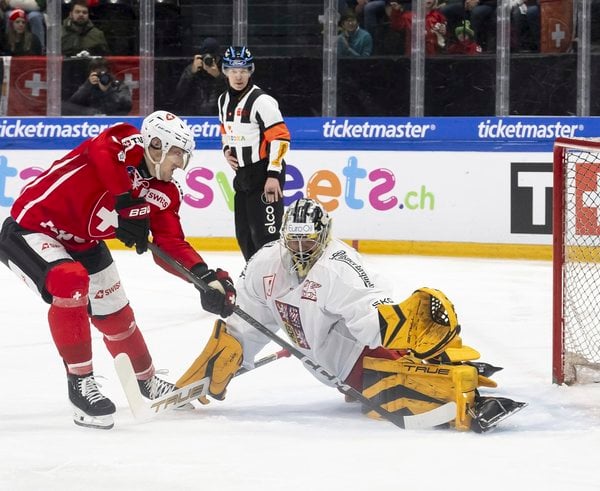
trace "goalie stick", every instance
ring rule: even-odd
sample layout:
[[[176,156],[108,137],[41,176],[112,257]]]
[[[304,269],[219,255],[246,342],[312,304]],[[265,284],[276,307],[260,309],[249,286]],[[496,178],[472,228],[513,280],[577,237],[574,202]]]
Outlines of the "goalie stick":
[[[435,409],[420,414],[407,416],[390,412],[372,401],[350,385],[346,384],[336,376],[330,373],[323,367],[309,358],[291,344],[282,339],[235,304],[233,312],[253,327],[297,358],[309,369],[317,373],[333,384],[343,393],[361,402],[367,410],[376,412],[383,418],[403,429],[412,429],[431,428],[452,421],[456,416],[456,403],[451,401]],[[160,248],[155,243],[149,243],[148,247],[153,253],[203,291],[207,291],[211,288],[192,272]]]
[[[152,419],[159,414],[181,407],[195,399],[206,395],[210,381],[209,376],[173,391],[161,397],[148,402],[144,398],[140,390],[136,375],[128,355],[120,352],[114,360],[115,369],[126,396],[130,408],[135,418],[143,421]],[[240,368],[236,373],[236,377],[284,357],[289,357],[290,353],[285,348],[270,355],[264,357],[256,361],[253,369]]]

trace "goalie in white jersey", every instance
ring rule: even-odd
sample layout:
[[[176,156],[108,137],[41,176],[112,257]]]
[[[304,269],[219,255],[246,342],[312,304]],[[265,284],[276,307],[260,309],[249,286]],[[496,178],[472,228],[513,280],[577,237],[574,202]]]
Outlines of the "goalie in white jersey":
[[[485,431],[525,405],[507,398],[481,397],[478,387],[497,387],[488,375],[499,369],[488,364],[472,362],[480,356],[475,349],[461,345],[460,328],[453,306],[441,291],[427,288],[420,289],[400,304],[395,303],[387,292],[380,288],[363,265],[359,253],[343,242],[331,237],[331,219],[319,202],[302,198],[290,206],[284,216],[280,240],[265,245],[251,258],[236,285],[238,306],[273,332],[281,330],[302,353],[331,373],[389,411],[417,415],[451,401],[457,402],[457,416],[451,425],[461,430]],[[219,400],[224,399],[226,386],[241,365],[252,369],[254,357],[271,340],[235,314],[224,321],[218,319],[210,340],[202,353],[176,384],[178,388],[208,375],[211,379],[209,394]]]

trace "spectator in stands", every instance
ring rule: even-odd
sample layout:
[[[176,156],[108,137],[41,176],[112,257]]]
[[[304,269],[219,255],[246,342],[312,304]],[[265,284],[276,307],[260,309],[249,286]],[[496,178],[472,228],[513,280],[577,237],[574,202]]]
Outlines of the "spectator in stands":
[[[69,99],[63,103],[62,115],[126,115],[132,110],[132,94],[128,85],[119,81],[111,71],[107,60],[103,58],[93,58],[89,65],[89,74],[87,79]]]
[[[425,50],[427,55],[434,55],[442,53],[446,47],[447,22],[445,16],[437,9],[437,0],[425,0],[425,26],[426,30],[425,45]],[[412,23],[413,13],[405,10],[401,2],[395,1],[391,1],[386,8],[390,19],[391,29],[405,32],[405,54],[409,57],[411,50]]]
[[[373,39],[384,34],[382,30],[386,24],[387,18],[385,6],[389,4],[389,0],[347,0],[340,2],[338,7],[341,14],[349,10],[356,14],[360,26],[367,30],[371,35]],[[404,10],[410,10],[411,6],[412,0],[398,0],[403,6]]]
[[[185,68],[180,78],[175,91],[175,101],[177,113],[188,115],[215,115],[218,111],[217,102],[219,95],[227,89],[225,78],[220,69],[220,50],[219,43],[213,38],[206,38],[200,47],[191,64]]]
[[[8,26],[5,36],[4,43],[4,54],[8,56],[38,56],[42,54],[42,49],[41,44],[37,36],[28,30],[27,21],[27,13],[21,9],[15,9],[10,12]]]
[[[45,51],[46,29],[44,17],[44,13],[46,9],[47,0],[0,0],[0,7],[5,13],[5,26],[8,32],[8,25],[11,14],[15,9],[19,9],[25,12],[28,24],[31,31],[37,38],[40,43],[41,49],[41,54]]]
[[[83,56],[98,55],[103,56],[109,53],[109,49],[103,32],[92,23],[89,18],[89,11],[86,0],[74,0],[72,4],[68,17],[63,21],[61,42],[62,46],[62,54],[65,56]]]
[[[366,57],[372,54],[373,41],[371,35],[365,30],[359,27],[357,18],[354,13],[349,11],[340,17],[340,33],[338,36],[338,56],[345,57]]]
[[[497,0],[448,0],[447,4],[441,7],[441,12],[447,19],[451,29],[454,29],[462,23],[465,19],[470,20],[472,28],[475,33],[475,41],[481,46],[483,51],[494,51],[493,41],[495,37]]]
[[[475,34],[470,25],[470,21],[465,20],[462,25],[455,28],[455,40],[451,41],[446,52],[449,54],[465,54],[470,55],[482,53],[482,48],[474,40]]]
[[[511,48],[515,51],[539,51],[540,45],[540,9],[538,0],[512,0],[511,17]]]

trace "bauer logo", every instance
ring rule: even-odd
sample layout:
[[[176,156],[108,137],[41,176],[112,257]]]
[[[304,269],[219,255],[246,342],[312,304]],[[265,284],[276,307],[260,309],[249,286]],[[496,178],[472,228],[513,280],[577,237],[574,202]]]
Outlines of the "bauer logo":
[[[517,234],[552,234],[552,191],[553,181],[552,164],[547,162],[541,163],[529,162],[525,163],[511,162],[511,192],[510,196],[511,206],[511,217],[510,232]]]

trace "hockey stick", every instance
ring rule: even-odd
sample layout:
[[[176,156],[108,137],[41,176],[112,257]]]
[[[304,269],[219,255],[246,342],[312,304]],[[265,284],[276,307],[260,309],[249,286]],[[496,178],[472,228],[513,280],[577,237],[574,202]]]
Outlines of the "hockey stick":
[[[135,418],[142,420],[148,420],[167,411],[178,408],[198,398],[206,395],[210,382],[209,377],[205,377],[149,402],[144,399],[140,390],[135,372],[128,355],[120,352],[114,360],[115,368],[124,391],[130,408]],[[236,377],[284,357],[290,357],[289,350],[281,350],[256,361],[253,369],[240,368],[233,377]]]
[[[392,413],[372,401],[350,385],[346,384],[336,376],[330,373],[323,367],[309,358],[291,344],[282,339],[235,304],[233,312],[253,327],[297,358],[309,369],[323,377],[333,384],[343,393],[361,402],[369,411],[373,411],[400,428],[407,429],[429,428],[443,424],[456,418],[456,403],[451,401],[433,410],[416,415],[406,416],[396,413]],[[148,247],[153,253],[204,292],[211,288],[192,272],[153,243],[149,243]]]
[[[242,375],[248,372],[260,367],[277,360],[284,357],[290,357],[290,353],[287,349],[283,349],[270,355],[268,355],[254,362],[254,369],[250,369],[242,367],[236,372],[235,377]]]
[[[179,407],[191,401],[207,394],[210,381],[209,377],[205,377],[182,388],[169,393],[163,397],[153,400],[148,403],[144,400],[143,396],[140,390],[137,378],[129,357],[126,353],[119,353],[114,359],[114,363],[116,371],[126,396],[130,408],[135,418],[142,420],[148,420],[165,411]]]

